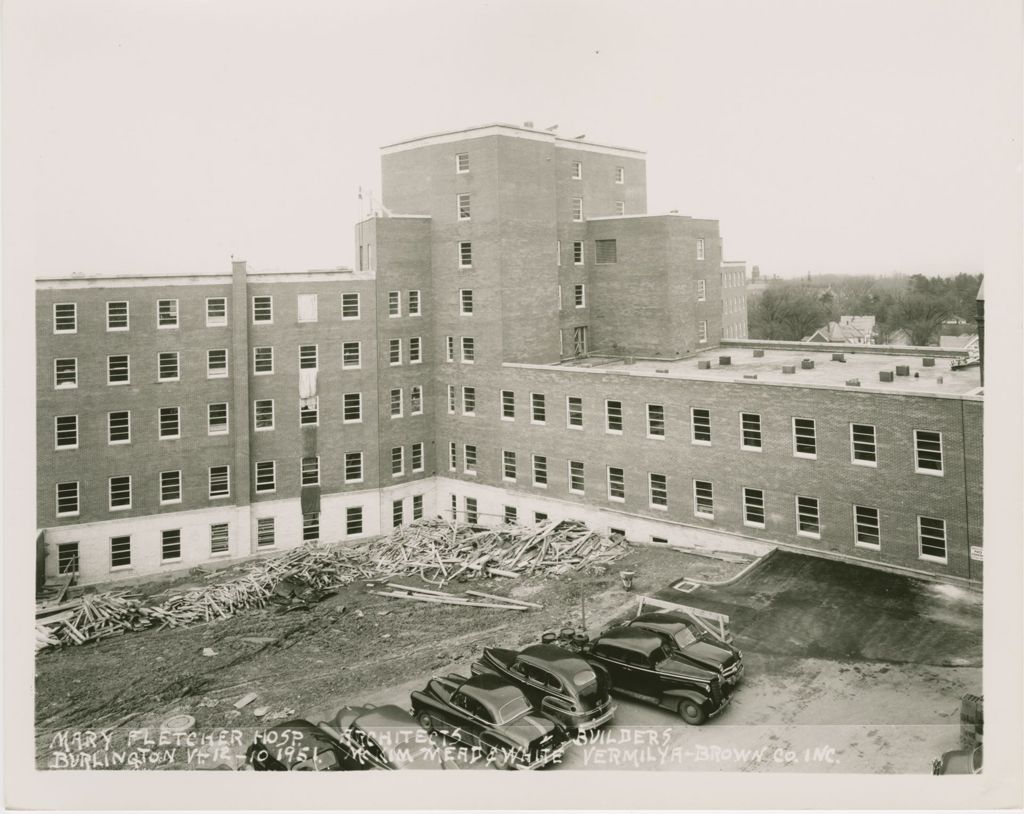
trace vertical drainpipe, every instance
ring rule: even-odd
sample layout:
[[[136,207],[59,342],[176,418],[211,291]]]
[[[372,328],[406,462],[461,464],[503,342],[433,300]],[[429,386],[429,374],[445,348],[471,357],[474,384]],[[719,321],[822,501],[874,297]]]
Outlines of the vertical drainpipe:
[[[251,481],[249,400],[251,368],[249,357],[249,336],[247,266],[246,261],[232,261],[231,322],[231,353],[234,372],[232,379],[232,413],[230,417],[233,454],[231,481],[232,497],[236,510],[235,532],[237,537],[236,550],[243,554],[255,553],[255,541],[252,534],[251,500]]]

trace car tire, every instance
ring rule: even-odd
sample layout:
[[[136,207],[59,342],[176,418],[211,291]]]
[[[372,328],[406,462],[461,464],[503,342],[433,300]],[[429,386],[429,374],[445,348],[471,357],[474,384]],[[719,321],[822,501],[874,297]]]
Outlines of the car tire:
[[[432,716],[426,713],[422,713],[418,718],[419,725],[428,732],[432,732],[436,730]]]
[[[702,725],[706,721],[707,716],[702,707],[692,700],[684,699],[679,706],[679,713],[685,723],[694,726]]]
[[[514,763],[513,758],[509,755],[508,750],[499,746],[500,747],[493,747],[495,751],[493,763],[494,768],[500,770],[510,770],[514,768]]]

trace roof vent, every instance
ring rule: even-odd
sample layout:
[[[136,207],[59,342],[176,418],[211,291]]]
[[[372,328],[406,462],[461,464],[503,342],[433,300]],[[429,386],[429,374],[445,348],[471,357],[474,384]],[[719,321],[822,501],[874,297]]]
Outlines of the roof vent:
[[[935,357],[925,357],[921,360],[924,367],[935,367]]]
[[[860,379],[856,378],[846,380],[845,384],[848,386],[854,386],[859,387],[861,384]]]
[[[801,362],[801,368],[809,370],[814,368],[814,361],[811,359],[803,359]]]
[[[832,361],[844,362],[846,361],[844,353],[832,353]]]
[[[782,370],[783,374],[795,374],[796,370],[795,365],[783,365]]]
[[[744,374],[742,378],[747,379],[755,380],[758,378],[757,374]]]
[[[535,128],[534,127],[534,122],[532,121],[524,121],[523,126],[523,127],[531,129]]]
[[[703,370],[707,370],[711,368],[711,360],[698,360],[698,369]]]
[[[895,369],[896,376],[910,376],[910,369],[908,365],[897,365]]]
[[[655,372],[658,373],[665,374],[669,373],[669,369],[656,369]]]
[[[885,382],[894,382],[894,375],[892,371],[883,370],[879,372],[879,377],[880,381]]]
[[[719,356],[719,366],[727,366],[731,365],[731,356]]]
[[[753,349],[753,358],[764,358],[764,349]]]

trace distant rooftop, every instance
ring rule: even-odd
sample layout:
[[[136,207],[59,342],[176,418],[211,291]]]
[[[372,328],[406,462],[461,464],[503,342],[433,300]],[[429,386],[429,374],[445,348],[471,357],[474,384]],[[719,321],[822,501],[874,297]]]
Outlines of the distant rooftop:
[[[491,123],[461,129],[426,135],[397,142],[381,147],[382,155],[430,145],[455,142],[467,139],[498,135],[551,142],[560,147],[627,155],[631,157],[642,157],[647,153],[638,149],[605,144],[591,140],[587,140],[585,135],[567,138],[555,135],[553,130],[501,123]]]
[[[865,390],[931,395],[964,396],[980,388],[980,368],[976,366],[957,371],[951,370],[952,357],[934,353],[939,348],[918,348],[914,354],[887,352],[874,346],[857,346],[857,351],[845,347],[793,349],[760,348],[764,355],[756,358],[752,346],[713,348],[680,360],[634,360],[594,356],[553,366],[592,369],[596,372],[689,379],[839,388],[852,391]],[[895,376],[896,366],[909,366],[909,376]],[[894,373],[891,382],[880,381],[881,370]],[[833,353],[844,353],[845,362],[832,361]],[[934,359],[934,366],[925,367],[922,360],[929,356]],[[813,369],[802,369],[803,360],[813,360]],[[859,378],[860,386],[847,386],[846,381]],[[697,364],[702,361],[710,362],[710,368],[701,370]],[[730,357],[730,365],[720,365],[719,357]],[[794,366],[795,373],[783,373],[783,366]]]

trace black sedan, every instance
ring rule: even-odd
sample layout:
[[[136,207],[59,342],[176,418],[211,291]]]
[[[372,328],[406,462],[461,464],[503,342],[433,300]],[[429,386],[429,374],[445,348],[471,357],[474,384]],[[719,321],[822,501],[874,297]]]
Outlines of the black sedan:
[[[474,674],[492,673],[516,684],[539,712],[572,732],[582,732],[597,728],[610,720],[614,713],[610,692],[611,683],[606,670],[590,664],[572,652],[556,645],[541,644],[530,646],[519,652],[500,648],[485,648],[481,660],[473,664],[471,668]]]
[[[421,727],[410,713],[395,705],[376,706],[368,704],[363,706],[346,706],[341,708],[332,722],[321,722],[317,725],[346,747],[369,769],[393,770],[404,769],[446,769],[441,750],[430,733]]]
[[[412,712],[425,730],[439,732],[470,747],[484,759],[499,769],[534,769],[559,760],[569,740],[568,732],[548,719],[535,715],[530,701],[516,685],[494,674],[482,674],[469,677],[454,675],[430,680],[424,690],[411,692]]]

